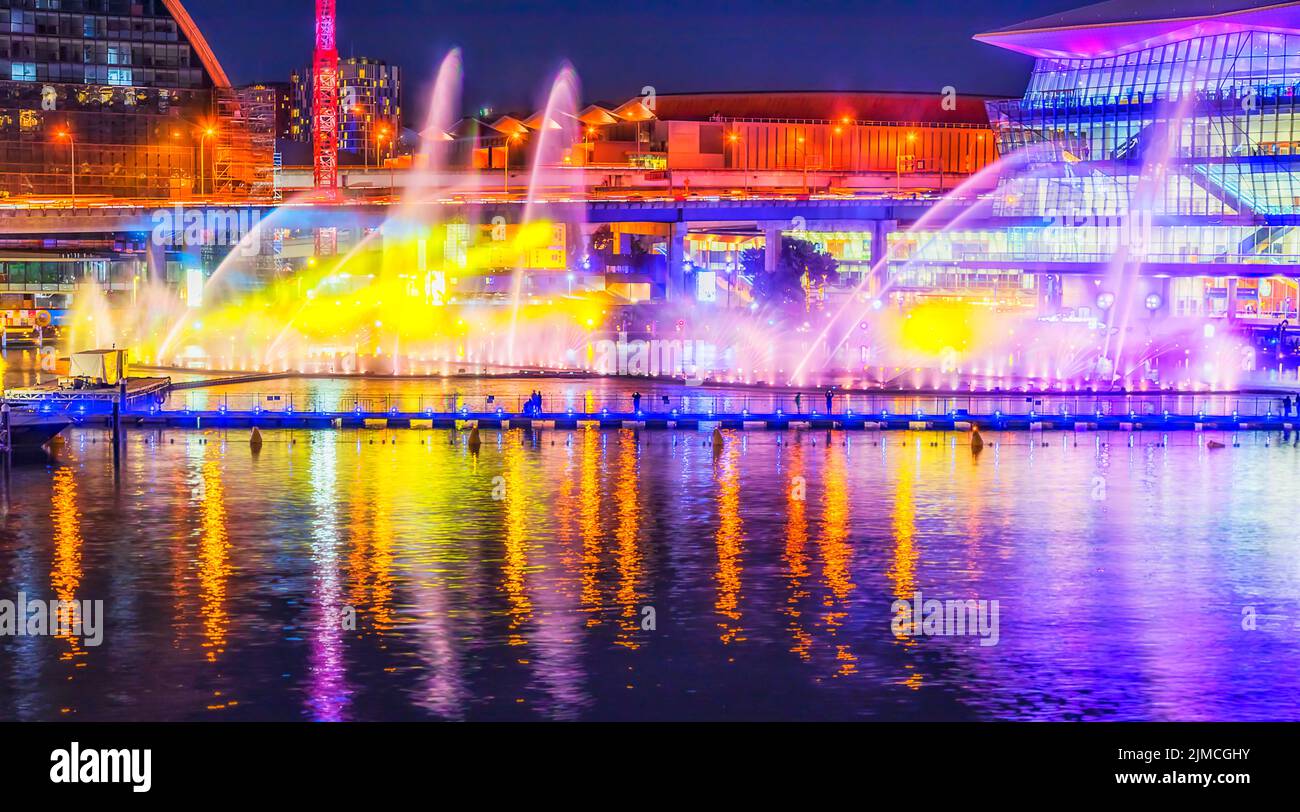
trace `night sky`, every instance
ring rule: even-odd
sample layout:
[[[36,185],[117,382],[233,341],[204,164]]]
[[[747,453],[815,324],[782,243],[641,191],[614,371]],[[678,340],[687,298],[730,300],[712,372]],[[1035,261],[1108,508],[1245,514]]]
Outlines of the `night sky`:
[[[340,55],[362,55],[397,63],[405,72],[404,103],[409,124],[423,116],[424,100],[436,62],[451,45],[460,45],[465,58],[465,111],[489,104],[498,110],[532,108],[561,61],[568,58],[580,74],[586,102],[623,102],[650,84],[660,93],[715,90],[934,90],[952,84],[960,93],[1021,95],[1031,62],[1028,58],[970,40],[972,35],[1046,14],[1086,5],[1088,0],[842,0],[643,0],[638,3],[586,0],[337,0]],[[185,0],[185,5],[204,32],[234,83],[285,80],[292,69],[311,64],[314,0]]]

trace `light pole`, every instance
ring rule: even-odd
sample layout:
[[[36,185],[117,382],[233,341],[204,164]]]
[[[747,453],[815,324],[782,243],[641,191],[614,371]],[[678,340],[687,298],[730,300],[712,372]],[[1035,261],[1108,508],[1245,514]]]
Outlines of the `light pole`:
[[[363,143],[363,151],[366,171],[370,169],[370,119],[367,114],[362,120],[363,107],[359,104],[353,107],[353,115],[359,119],[358,127],[358,131],[361,135]]]
[[[200,139],[200,172],[199,176],[200,184],[200,195],[203,195],[205,191],[206,139],[216,133],[215,128],[208,127],[204,129]]]
[[[836,127],[836,133],[845,136],[840,139],[840,154],[841,162],[845,170],[852,170],[852,152],[853,120],[848,116],[841,117],[840,127]],[[829,168],[833,168],[833,162]]]
[[[395,134],[390,138],[386,138],[388,145],[388,151],[387,160],[395,160],[395,151],[397,142],[400,136]],[[390,198],[395,192],[395,171],[393,165],[389,163]],[[387,137],[389,133],[388,128],[385,124],[384,131]]]
[[[732,146],[732,157],[733,167],[742,169],[742,174],[746,191],[748,190],[748,177],[746,168],[740,166],[739,153],[739,144],[740,138],[737,132],[734,130],[728,134],[728,140]],[[746,164],[747,162],[747,154],[746,156]]]
[[[519,136],[517,132],[508,136],[505,142],[504,149],[503,172],[503,186],[505,194],[509,195],[509,177],[508,173],[509,167],[509,155],[510,145],[518,140]]]
[[[915,163],[915,153],[905,155],[901,154],[901,144],[900,147],[896,152],[896,196],[901,195],[901,177],[904,163],[909,160]],[[907,138],[909,149],[913,146],[916,136],[914,132],[909,132]]]
[[[72,134],[69,130],[62,130],[55,134],[57,138],[61,140],[66,139],[70,148],[70,164],[71,198],[72,204],[75,208],[76,202],[76,171],[75,148],[75,140]]]
[[[383,147],[388,138],[388,130],[387,126],[381,126],[376,136],[376,168],[382,168],[381,162],[383,159]],[[390,169],[390,198],[392,194],[395,184],[392,171]]]
[[[798,137],[797,142],[800,148],[803,178],[803,187],[805,195],[808,195],[807,160],[807,156],[805,144],[805,139],[802,135]]]

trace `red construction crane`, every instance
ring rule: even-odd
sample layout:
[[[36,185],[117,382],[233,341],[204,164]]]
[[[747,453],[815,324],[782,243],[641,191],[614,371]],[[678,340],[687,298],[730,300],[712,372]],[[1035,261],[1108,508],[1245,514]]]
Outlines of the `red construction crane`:
[[[335,0],[316,0],[316,35],[313,68],[313,140],[315,188],[320,196],[329,200],[337,199],[338,187],[339,75],[336,36]]]

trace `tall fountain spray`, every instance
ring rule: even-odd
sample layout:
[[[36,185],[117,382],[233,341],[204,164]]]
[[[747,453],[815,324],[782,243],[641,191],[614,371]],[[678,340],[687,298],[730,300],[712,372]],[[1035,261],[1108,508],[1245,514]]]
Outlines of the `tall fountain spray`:
[[[536,133],[532,157],[532,166],[522,218],[522,226],[527,230],[548,217],[547,194],[557,198],[571,197],[574,191],[580,191],[579,176],[572,168],[569,152],[577,141],[579,126],[576,113],[580,94],[579,82],[571,65],[564,63],[551,85]],[[511,280],[511,311],[506,346],[507,363],[514,364],[520,360],[516,351],[520,311],[524,292],[525,272],[516,267]],[[580,224],[571,223],[569,239],[582,239]]]

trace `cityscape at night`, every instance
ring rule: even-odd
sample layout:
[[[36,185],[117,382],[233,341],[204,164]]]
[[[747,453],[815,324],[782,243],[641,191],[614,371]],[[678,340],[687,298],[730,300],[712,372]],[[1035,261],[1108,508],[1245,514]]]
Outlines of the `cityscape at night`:
[[[827,0],[798,24],[783,4],[652,1],[636,17],[595,2],[475,4],[267,0],[260,9],[210,0],[0,0],[0,722],[35,722],[66,749],[40,752],[47,784],[103,782],[82,723],[496,722],[1261,723],[1300,720],[1300,541],[1294,522],[1300,430],[1300,2],[1254,0],[1021,0],[996,4]],[[1246,784],[1268,748],[1175,732],[1101,747],[1098,783]]]

